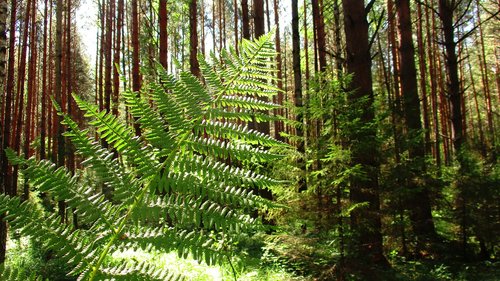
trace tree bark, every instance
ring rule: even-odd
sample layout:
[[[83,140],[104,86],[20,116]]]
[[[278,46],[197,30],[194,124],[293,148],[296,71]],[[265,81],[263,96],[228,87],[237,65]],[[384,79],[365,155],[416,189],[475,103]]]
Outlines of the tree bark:
[[[122,38],[121,37],[122,33],[123,21],[124,3],[123,0],[118,0],[118,3],[116,13],[117,16],[116,21],[115,40],[114,54],[113,63],[113,84],[112,107],[112,113],[115,117],[119,115],[118,106],[119,108],[119,101],[120,83],[119,70],[118,68],[120,64],[121,42]],[[166,68],[166,62],[165,65]]]
[[[374,99],[372,86],[371,57],[369,46],[368,24],[367,17],[363,0],[343,0],[344,16],[344,26],[346,39],[347,61],[346,59],[347,72],[354,76],[348,90],[352,92],[349,97],[350,103],[354,106],[359,106],[359,101],[366,98],[366,103],[361,104],[363,111],[359,117],[363,125],[369,127],[362,130],[353,129],[348,136],[351,147],[351,157],[353,165],[360,165],[364,173],[363,177],[355,177],[351,180],[350,197],[352,204],[368,203],[368,207],[358,208],[351,213],[351,226],[354,232],[354,238],[353,243],[360,256],[366,258],[369,262],[381,264],[388,264],[383,254],[381,227],[378,173],[379,164],[377,159],[378,151],[375,126],[366,124],[373,123],[375,118],[373,105]]]
[[[462,121],[463,119],[463,113],[461,109],[463,96],[460,87],[460,82],[458,74],[458,61],[456,51],[457,44],[454,38],[454,22],[453,18],[455,6],[453,5],[455,1],[445,0],[439,0],[439,16],[441,20],[444,36],[444,43],[446,55],[446,61],[445,65],[447,70],[448,79],[447,88],[447,94],[451,109],[451,118],[453,133],[453,146],[456,153],[460,152],[462,147],[465,142],[464,135],[464,130]]]
[[[197,57],[198,42],[197,29],[197,0],[191,0],[189,7],[190,21],[190,69],[191,73],[197,77],[200,77],[200,72],[199,63]]]
[[[277,87],[281,90],[283,90],[283,76],[282,67],[281,44],[280,36],[279,13],[279,0],[274,0],[274,21],[276,28],[275,43],[277,55],[276,54],[277,68],[278,68],[277,77],[278,78]],[[277,120],[274,125],[275,127],[275,138],[281,141],[285,141],[284,140],[280,133],[284,131],[284,125],[283,121]],[[283,105],[283,93],[279,92],[275,98],[275,103],[280,104],[278,105]],[[275,115],[283,115],[283,109],[275,109]]]
[[[10,166],[7,159],[5,149],[9,147],[11,143],[10,141],[12,106],[12,101],[14,86],[15,42],[16,34],[17,0],[12,0],[11,3],[9,35],[9,51],[7,76],[3,109],[3,125],[1,142],[2,140],[2,148],[0,152],[1,158],[0,165],[1,163],[1,192],[8,195],[15,195],[15,190],[12,189],[12,174]],[[3,213],[0,218],[0,264],[3,264],[5,260],[7,232],[7,225],[3,218]]]
[[[36,72],[37,62],[36,35],[36,1],[32,1],[31,6],[31,13],[27,16],[31,18],[30,37],[30,60],[28,68],[28,88],[26,108],[26,112],[24,128],[24,135],[23,154],[26,159],[30,157],[30,150],[31,136],[30,132],[32,125],[32,119],[34,103],[34,98],[36,94]],[[24,188],[22,196],[23,202],[29,198],[29,186],[26,178],[24,181]]]
[[[325,33],[324,20],[320,5],[318,0],[311,0],[312,6],[312,10],[314,22],[314,29],[316,36],[316,44],[318,52],[319,69],[320,73],[326,71],[327,64],[326,57],[326,37]]]
[[[399,22],[400,46],[399,46],[400,68],[400,78],[405,117],[405,123],[407,131],[407,146],[409,153],[409,159],[412,161],[410,178],[408,179],[410,214],[410,218],[415,235],[417,239],[417,251],[424,250],[427,241],[436,236],[431,210],[431,206],[427,187],[420,184],[418,178],[425,174],[425,152],[424,141],[421,134],[423,128],[422,127],[420,107],[420,100],[418,95],[417,80],[417,75],[415,63],[415,54],[412,37],[412,33],[410,4],[409,0],[397,0],[396,3]]]
[[[258,38],[265,33],[265,27],[264,8],[264,4],[263,0],[254,0],[253,2],[254,16],[254,31],[256,40]]]
[[[168,21],[167,4],[167,0],[160,0],[159,3],[159,43],[160,47],[159,54],[159,61],[165,70],[167,70],[168,62],[168,38],[167,25]]]
[[[300,138],[297,142],[297,150],[304,155],[305,151],[305,147],[303,139],[304,137],[304,131],[302,127],[304,126],[304,118],[302,112],[303,103],[302,88],[302,82],[300,62],[300,40],[299,25],[298,2],[297,0],[292,0],[292,57],[294,84],[294,104],[298,111],[295,118],[298,123],[296,130],[296,135]],[[301,177],[298,188],[299,192],[304,191],[307,189],[305,178]],[[297,162],[300,169],[305,172],[306,168],[305,165],[305,161],[302,159]]]
[[[250,39],[250,30],[249,15],[248,0],[241,0],[242,10],[242,34],[244,39]]]
[[[141,88],[142,80],[140,73],[139,64],[140,57],[139,44],[139,25],[138,8],[138,4],[137,0],[131,0],[131,13],[132,21],[131,19],[132,29],[131,35],[132,49],[132,90],[138,94]],[[134,125],[136,135],[139,136],[141,135],[141,130],[139,125],[136,119]]]
[[[48,33],[47,35],[48,13],[48,0],[44,0],[44,9],[43,32],[43,52],[42,57],[42,81],[41,104],[40,132],[40,159],[46,159],[46,148],[47,124],[47,120],[51,120],[47,114],[47,108],[46,110],[47,102],[47,66],[47,41]]]
[[[55,57],[55,99],[58,104],[62,106],[62,40],[63,17],[62,13],[64,8],[62,0],[57,0],[56,5],[56,22]],[[53,125],[56,126],[57,130],[56,134],[57,142],[57,166],[62,167],[65,165],[65,140],[63,135],[64,131],[64,127],[61,123],[64,117],[61,116],[57,115],[57,123]],[[66,205],[64,201],[59,201],[58,204],[59,211],[59,215],[62,221],[65,221],[66,211]]]

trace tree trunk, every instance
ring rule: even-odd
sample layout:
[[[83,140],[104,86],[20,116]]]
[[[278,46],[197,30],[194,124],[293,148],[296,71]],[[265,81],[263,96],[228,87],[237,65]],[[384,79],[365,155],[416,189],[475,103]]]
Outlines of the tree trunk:
[[[112,76],[113,71],[112,68],[113,60],[112,56],[113,42],[113,21],[115,17],[114,4],[115,0],[108,0],[107,10],[106,17],[106,30],[104,56],[104,110],[107,112],[111,112],[112,83],[113,83]],[[107,147],[107,143],[103,142],[103,146]]]
[[[281,44],[280,36],[279,13],[279,0],[274,0],[274,21],[276,28],[275,43],[277,55],[276,54],[277,68],[278,68],[277,77],[278,78],[277,87],[281,90],[283,90],[283,83],[282,79],[283,79],[282,67]],[[284,131],[284,125],[283,121],[277,120],[274,125],[275,127],[275,138],[281,141],[285,141],[284,140],[280,133]],[[275,98],[275,103],[280,104],[278,105],[283,105],[283,92],[280,91]],[[275,109],[275,115],[283,115],[283,109]]]
[[[343,61],[342,59],[343,55],[341,41],[342,36],[341,31],[340,18],[341,20],[340,11],[340,7],[338,1],[339,0],[334,0],[333,3],[334,24],[335,28],[334,29],[334,42],[335,66],[336,72],[337,70],[336,76],[339,80],[341,78],[343,70]]]
[[[28,88],[26,108],[26,112],[24,128],[24,137],[23,154],[26,159],[30,157],[30,150],[31,136],[30,132],[32,125],[32,118],[31,118],[34,113],[34,98],[36,94],[36,69],[37,65],[36,32],[36,1],[32,1],[31,6],[31,14],[27,16],[31,18],[30,43],[30,60],[28,68]],[[24,188],[22,196],[23,202],[29,198],[29,186],[26,178],[24,181]]]
[[[428,8],[425,13],[426,25],[426,29],[427,45],[426,43],[428,61],[429,65],[430,86],[432,121],[434,138],[433,153],[436,163],[438,167],[438,171],[440,170],[441,160],[440,139],[439,132],[440,128],[439,124],[438,111],[438,100],[437,95],[438,86],[437,81],[436,58],[434,50],[435,42],[432,30],[435,24],[434,15],[432,10],[431,12]],[[428,6],[429,4],[427,0],[426,0],[425,5]],[[431,20],[430,14],[433,15]]]
[[[239,38],[238,36],[239,32],[238,31],[238,0],[234,0],[233,2],[234,12],[234,37],[235,49],[237,53],[238,51]]]
[[[264,4],[263,0],[255,0],[253,1],[254,19],[254,31],[256,40],[258,38],[265,33],[265,27],[264,8]]]
[[[462,149],[465,143],[465,128],[463,125],[463,94],[460,88],[460,81],[458,73],[458,61],[456,51],[457,42],[455,41],[454,26],[454,13],[456,8],[455,1],[443,0],[439,0],[439,16],[441,20],[444,37],[444,41],[446,61],[445,65],[447,74],[447,95],[450,107],[453,142],[453,146],[456,158],[460,166],[460,170],[464,169],[466,166]],[[467,259],[466,247],[467,249],[467,225],[466,216],[467,212],[466,198],[463,192],[463,184],[458,182],[459,189],[458,199],[461,210],[462,217],[461,226],[461,236],[463,249],[463,258]]]
[[[424,124],[423,125],[425,138],[425,152],[427,156],[431,150],[430,131],[431,133],[429,114],[429,107],[427,85],[427,74],[425,48],[424,44],[423,29],[424,21],[422,11],[422,4],[417,2],[417,39],[419,59],[419,63],[420,81],[419,85],[421,92],[422,97],[423,113],[422,111]]]
[[[319,69],[320,73],[326,71],[327,64],[326,57],[326,46],[324,21],[320,5],[318,0],[312,0],[312,10],[314,22],[314,29],[316,36],[316,42],[318,53]]]
[[[0,92],[4,94],[5,88],[6,67],[7,63],[7,30],[8,8],[8,1],[0,1]],[[0,103],[2,103],[3,95],[0,99]],[[3,104],[0,104],[0,108],[3,108]],[[3,110],[2,113],[0,116],[3,116]]]
[[[160,47],[159,54],[159,61],[165,70],[167,70],[168,62],[168,41],[167,24],[168,20],[167,5],[167,0],[160,0],[159,3],[159,43]]]
[[[191,0],[189,7],[190,21],[190,69],[191,73],[197,77],[200,77],[200,72],[199,63],[197,57],[198,40],[197,31],[197,0]]]
[[[46,110],[47,104],[47,76],[47,41],[48,33],[47,35],[48,13],[48,0],[44,0],[44,10],[43,33],[43,42],[42,75],[41,109],[40,128],[40,159],[46,159],[46,130],[47,120],[50,120]]]
[[[447,94],[451,108],[451,118],[453,133],[453,146],[456,153],[459,153],[465,141],[464,136],[464,130],[462,122],[463,118],[463,113],[461,109],[463,96],[460,87],[460,82],[458,74],[458,61],[456,51],[457,44],[454,38],[454,21],[453,17],[455,6],[448,0],[439,0],[439,16],[442,22],[442,26],[444,35],[444,43],[446,55],[446,61],[445,65],[447,70],[448,77],[447,90]]]
[[[122,38],[121,37],[122,33],[123,21],[124,3],[123,0],[118,0],[118,3],[116,13],[117,17],[116,19],[115,42],[114,55],[113,62],[114,60],[113,67],[113,84],[112,107],[112,113],[114,116],[118,116],[119,112],[118,113],[119,101],[120,83],[119,70],[118,68],[120,64],[121,43]],[[166,68],[166,61],[164,66]]]
[[[132,49],[132,91],[139,93],[141,88],[142,80],[140,73],[139,64],[140,57],[139,44],[139,25],[138,8],[138,4],[137,0],[132,0],[131,3],[132,7],[131,8],[131,13],[132,21],[131,19],[132,29],[131,35]],[[136,119],[134,125],[136,135],[139,136],[141,135],[141,130],[139,125]]]
[[[9,52],[7,76],[5,89],[4,106],[2,120],[3,118],[2,139],[2,148],[0,152],[1,158],[1,180],[2,180],[0,188],[2,193],[10,195],[15,195],[15,190],[12,189],[12,171],[7,159],[5,149],[9,147],[11,143],[10,140],[12,109],[12,101],[14,86],[15,43],[17,10],[17,0],[12,0],[11,3],[9,37]],[[3,213],[0,218],[0,264],[3,264],[5,260],[7,232],[7,225],[3,218]]]
[[[424,250],[427,241],[436,236],[431,210],[431,206],[427,188],[418,183],[418,178],[425,174],[425,152],[424,141],[421,134],[422,130],[420,103],[417,86],[417,76],[415,62],[415,53],[412,38],[412,34],[410,4],[409,0],[397,0],[396,3],[399,20],[400,48],[399,46],[400,66],[400,78],[405,117],[405,123],[407,131],[407,135],[409,158],[412,162],[408,187],[410,191],[409,197],[410,217],[415,235],[417,239],[417,251]]]
[[[484,39],[482,23],[480,15],[480,4],[479,0],[476,0],[477,23],[479,36],[479,45],[480,53],[479,57],[481,74],[483,87],[485,96],[487,119],[488,129],[491,140],[491,147],[494,149],[491,149],[491,158],[496,160],[495,128],[494,124],[493,117],[494,112],[492,104],[491,93],[489,79],[490,75],[486,60],[486,55]]]
[[[242,12],[242,32],[243,38],[248,39],[250,39],[250,30],[249,15],[248,0],[241,0]]]
[[[303,103],[302,88],[302,82],[300,62],[300,40],[299,25],[298,2],[297,0],[292,0],[292,55],[294,78],[294,104],[298,111],[296,114],[296,120],[299,124],[296,129],[296,135],[300,138],[297,142],[297,150],[303,154],[305,153],[304,136],[303,126],[304,120],[302,112]],[[299,181],[299,186],[298,188],[299,192],[304,191],[307,189],[305,178],[303,175]],[[297,163],[300,169],[305,173],[306,168],[304,159],[300,159]]]
[[[351,180],[350,195],[351,204],[368,203],[368,207],[358,208],[351,213],[351,225],[354,232],[354,238],[353,243],[360,256],[366,258],[369,262],[381,264],[388,264],[383,254],[381,227],[378,175],[378,150],[376,138],[376,130],[373,125],[360,131],[355,129],[348,133],[351,146],[351,157],[353,165],[360,165],[364,173],[364,177],[355,177]],[[359,117],[363,124],[373,123],[375,118],[373,105],[374,99],[372,86],[371,57],[369,46],[368,24],[367,17],[363,0],[343,0],[344,14],[344,26],[346,39],[347,61],[347,72],[354,76],[348,91],[352,91],[349,100],[354,106],[359,106],[360,99],[366,99],[366,103],[362,104],[363,113]]]
[[[55,99],[58,104],[62,106],[62,38],[63,18],[62,13],[64,8],[62,0],[57,0],[56,5],[56,22],[55,65]],[[57,142],[57,166],[62,167],[65,165],[65,140],[63,135],[64,131],[64,127],[61,123],[63,119],[62,116],[57,115],[57,123],[53,125],[56,126],[57,130],[56,134]],[[59,211],[59,215],[62,221],[65,221],[66,211],[66,205],[64,201],[59,201],[58,204]]]

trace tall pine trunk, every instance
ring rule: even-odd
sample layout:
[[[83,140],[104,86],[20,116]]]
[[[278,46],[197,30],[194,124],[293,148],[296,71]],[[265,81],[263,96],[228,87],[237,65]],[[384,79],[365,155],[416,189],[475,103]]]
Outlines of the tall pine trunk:
[[[190,69],[191,73],[197,77],[200,77],[200,72],[199,63],[197,57],[198,42],[197,29],[197,0],[191,0],[189,7],[189,14],[190,20],[189,18],[190,34]]]
[[[167,5],[167,0],[160,0],[159,3],[159,57],[159,61],[165,70],[167,70],[168,62],[168,41],[167,24],[168,20]]]
[[[368,207],[356,208],[351,214],[351,226],[354,233],[352,242],[360,257],[366,258],[369,263],[388,264],[383,254],[381,227],[378,173],[379,166],[378,159],[378,147],[376,139],[376,130],[374,125],[375,117],[373,105],[374,99],[372,86],[371,59],[369,44],[367,13],[363,0],[343,0],[344,14],[344,27],[345,31],[347,56],[346,58],[347,72],[354,76],[348,89],[351,93],[348,100],[353,106],[362,107],[363,112],[354,118],[359,118],[365,128],[353,129],[347,133],[350,142],[352,165],[359,165],[365,176],[354,176],[351,181],[350,198],[352,204],[368,203]],[[361,99],[366,101],[360,105]]]
[[[57,0],[56,5],[56,16],[55,61],[55,99],[58,104],[62,106],[62,52],[62,47],[63,9],[64,9],[62,0]],[[64,127],[61,123],[64,117],[57,115],[57,121],[54,125],[57,129],[56,128],[57,152],[57,166],[62,167],[65,165],[65,140],[63,135],[64,131]],[[65,221],[66,213],[66,205],[64,201],[58,201],[59,214],[62,221]]]
[[[405,121],[407,132],[407,146],[411,163],[410,168],[410,177],[408,181],[409,196],[408,201],[410,209],[410,219],[412,223],[413,230],[417,239],[417,250],[422,250],[430,239],[436,236],[431,210],[431,206],[428,191],[426,187],[419,183],[418,178],[425,174],[425,150],[424,141],[422,137],[422,127],[420,107],[420,100],[418,95],[417,80],[417,75],[415,63],[415,54],[412,37],[412,32],[410,6],[409,0],[397,0],[396,3],[399,22],[400,46],[399,45],[400,67],[400,74],[401,90],[403,98]]]
[[[132,29],[131,33],[132,53],[132,90],[137,93],[140,91],[142,80],[140,73],[139,65],[140,61],[139,40],[139,27],[138,4],[138,0],[131,0],[131,21]],[[136,119],[134,125],[136,135],[139,136],[141,135],[141,130],[139,125]]]
[[[304,137],[304,130],[303,132],[304,120],[302,110],[303,102],[302,89],[302,85],[300,53],[300,40],[299,25],[298,2],[297,0],[292,0],[292,62],[293,66],[294,88],[294,105],[298,111],[295,118],[298,124],[296,131],[296,135],[298,136],[297,145],[297,150],[304,155],[305,151],[305,147],[303,139]],[[303,175],[299,181],[299,186],[298,188],[299,192],[304,191],[307,189],[305,177]],[[304,173],[306,168],[304,159],[300,159],[297,164]]]
[[[11,3],[10,24],[9,31],[9,52],[7,76],[3,109],[3,116],[1,116],[3,120],[1,152],[0,150],[1,160],[0,159],[1,167],[1,176],[2,180],[0,188],[2,193],[10,195],[15,195],[15,191],[12,187],[12,171],[7,159],[5,149],[9,147],[11,143],[10,140],[12,110],[13,94],[14,87],[15,53],[16,24],[17,12],[17,0],[12,0]],[[5,221],[0,218],[0,264],[3,264],[5,260],[7,232],[7,225]]]

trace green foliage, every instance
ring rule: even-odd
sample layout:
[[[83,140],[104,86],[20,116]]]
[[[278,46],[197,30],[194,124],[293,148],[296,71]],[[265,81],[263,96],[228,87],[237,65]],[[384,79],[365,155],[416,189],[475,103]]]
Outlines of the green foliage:
[[[190,256],[209,265],[220,264],[230,258],[235,243],[244,231],[261,227],[260,222],[249,215],[257,207],[273,208],[273,204],[252,193],[253,189],[274,188],[281,182],[239,166],[240,161],[271,162],[283,157],[268,150],[272,147],[287,147],[287,145],[236,123],[243,121],[253,109],[274,109],[276,105],[258,100],[254,96],[272,96],[277,90],[272,84],[275,80],[274,53],[271,42],[271,35],[267,35],[254,42],[243,41],[239,57],[234,50],[223,52],[222,63],[209,64],[203,57],[199,57],[201,70],[206,86],[188,73],[182,73],[177,77],[167,74],[160,66],[155,70],[159,78],[144,87],[140,93],[124,92],[127,106],[140,125],[143,136],[135,136],[133,127],[123,123],[115,116],[98,110],[96,106],[75,96],[76,103],[89,119],[89,123],[110,148],[105,148],[93,140],[89,130],[81,130],[75,122],[60,112],[68,129],[66,135],[76,147],[77,153],[85,159],[84,165],[98,180],[90,183],[79,171],[74,174],[45,160],[22,159],[9,150],[9,161],[20,166],[32,189],[49,194],[56,200],[64,200],[78,216],[79,224],[86,227],[77,229],[62,222],[57,213],[50,213],[32,200],[22,202],[16,197],[0,196],[0,211],[5,212],[8,223],[23,235],[47,242],[47,246],[73,268],[69,274],[81,280],[109,279],[118,280],[177,280],[183,277],[147,263],[126,261],[114,262],[109,258],[113,253],[134,250],[176,251],[181,258]],[[109,190],[111,194],[104,194],[102,190]]]

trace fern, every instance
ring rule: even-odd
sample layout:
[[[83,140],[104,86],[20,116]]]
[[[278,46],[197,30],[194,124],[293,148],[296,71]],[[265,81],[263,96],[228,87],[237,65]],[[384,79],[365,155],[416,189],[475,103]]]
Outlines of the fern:
[[[48,193],[56,200],[64,200],[78,215],[84,228],[77,229],[63,223],[56,213],[50,213],[31,201],[21,202],[19,198],[0,195],[0,210],[13,228],[20,230],[22,234],[45,240],[73,269],[70,274],[81,280],[109,279],[118,280],[177,280],[183,277],[145,263],[114,262],[108,257],[114,252],[135,249],[162,251],[176,251],[180,257],[191,256],[210,265],[219,264],[228,259],[233,251],[232,246],[242,232],[260,228],[262,223],[248,215],[257,207],[274,207],[273,203],[253,194],[253,190],[278,186],[280,182],[243,167],[238,163],[250,161],[269,162],[282,158],[268,148],[287,145],[259,132],[249,129],[241,124],[253,118],[253,110],[274,110],[278,105],[258,100],[257,96],[271,96],[277,92],[274,59],[275,54],[271,42],[271,35],[266,35],[253,42],[244,40],[238,56],[234,50],[222,52],[222,61],[210,63],[200,56],[199,61],[204,84],[188,73],[180,73],[178,77],[167,74],[160,66],[156,70],[158,81],[144,86],[140,94],[127,91],[123,95],[132,115],[136,117],[143,133],[142,137],[135,136],[133,128],[110,114],[99,111],[97,107],[75,96],[76,102],[98,134],[111,146],[105,149],[91,137],[88,130],[81,130],[73,120],[59,111],[68,130],[65,134],[75,146],[88,173],[92,173],[98,180],[92,183],[86,182],[78,171],[75,175],[45,160],[22,159],[9,150],[8,155],[11,162],[20,166],[32,189]],[[274,120],[272,116],[259,112],[256,120],[265,121]],[[102,193],[103,184],[113,191],[112,199]],[[4,276],[15,276],[8,269],[1,271]]]

